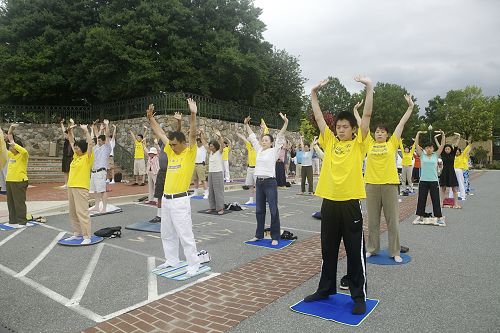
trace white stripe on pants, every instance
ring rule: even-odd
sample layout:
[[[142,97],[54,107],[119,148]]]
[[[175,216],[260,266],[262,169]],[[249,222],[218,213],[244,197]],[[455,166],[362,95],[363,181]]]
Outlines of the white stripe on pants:
[[[161,236],[166,262],[170,265],[174,266],[180,262],[179,255],[179,240],[182,245],[188,266],[188,271],[195,272],[199,267],[199,263],[196,245],[192,228],[191,209],[189,196],[179,198],[171,199],[162,198],[161,221]]]

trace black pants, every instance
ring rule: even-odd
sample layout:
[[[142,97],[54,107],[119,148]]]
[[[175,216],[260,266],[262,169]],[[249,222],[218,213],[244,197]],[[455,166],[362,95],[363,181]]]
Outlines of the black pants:
[[[277,161],[275,165],[275,169],[277,185],[278,187],[282,187],[286,186],[286,181],[285,166],[284,162],[278,161]]]
[[[430,192],[431,200],[433,207],[433,211],[434,217],[442,217],[440,197],[439,189],[439,185],[438,181],[419,181],[419,189],[417,206],[416,215],[420,216],[424,216],[428,193]]]
[[[305,192],[305,185],[306,179],[307,177],[308,185],[308,191],[312,193],[313,191],[313,169],[312,165],[310,166],[302,166],[301,179],[301,192]]]
[[[367,287],[366,272],[365,244],[363,233],[363,219],[359,200],[335,201],[324,199],[322,204],[321,213],[322,218],[321,223],[321,236],[322,256],[323,262],[321,276],[317,292],[326,296],[336,293],[336,281],[338,256],[341,239],[343,239],[347,255],[347,275],[350,282],[349,286],[352,299],[356,302],[361,302],[366,300],[366,285]]]

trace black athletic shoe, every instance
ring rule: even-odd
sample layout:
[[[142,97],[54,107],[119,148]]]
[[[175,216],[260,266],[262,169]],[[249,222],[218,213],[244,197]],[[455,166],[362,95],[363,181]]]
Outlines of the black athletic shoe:
[[[366,310],[366,305],[364,301],[359,301],[361,302],[355,302],[352,312],[353,315],[360,315],[365,314]]]
[[[409,250],[409,248],[404,246],[401,246],[400,249],[400,253],[407,253]]]
[[[322,299],[326,299],[330,296],[328,295],[321,294],[317,292],[314,293],[304,298],[304,302],[312,302],[317,301]]]
[[[349,288],[349,281],[347,275],[346,275],[341,278],[341,279],[339,288],[343,290],[348,290]]]
[[[149,221],[147,222],[152,223],[160,223],[161,221],[161,217],[157,216],[156,217],[152,219]]]

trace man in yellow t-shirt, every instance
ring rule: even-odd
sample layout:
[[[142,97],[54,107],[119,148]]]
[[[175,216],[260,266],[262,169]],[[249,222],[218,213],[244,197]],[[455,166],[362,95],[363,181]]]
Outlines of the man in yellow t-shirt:
[[[145,184],[146,167],[145,163],[144,146],[144,139],[147,133],[148,128],[144,125],[144,134],[138,134],[136,136],[132,130],[130,130],[130,134],[132,138],[134,145],[134,169],[133,173],[135,177],[135,182],[131,185],[137,185],[144,186]]]
[[[153,132],[165,145],[164,150],[168,157],[168,164],[161,210],[161,236],[166,262],[156,268],[160,269],[175,266],[180,263],[179,254],[179,239],[183,247],[187,263],[187,276],[195,276],[200,266],[192,226],[190,199],[188,191],[194,170],[197,150],[196,137],[197,130],[196,125],[196,119],[197,107],[195,101],[188,99],[188,105],[191,113],[190,118],[189,143],[187,143],[184,133],[177,131],[172,132],[167,136],[154,118],[154,104],[150,105],[146,113]]]
[[[230,143],[229,139],[225,138],[224,139],[222,147],[222,153],[223,171],[224,181],[227,183],[231,182],[230,181],[229,161]]]
[[[256,154],[257,154],[251,143],[247,140],[245,136],[238,132],[237,131],[237,136],[244,142],[247,150],[247,171],[245,183],[245,186],[249,187],[251,191],[251,195],[249,199],[245,204],[247,205],[254,204],[256,178],[255,176]]]
[[[73,236],[66,238],[66,241],[82,240],[80,245],[91,245],[91,223],[88,209],[88,205],[90,182],[90,176],[94,158],[93,149],[94,142],[91,137],[87,125],[79,125],[84,132],[86,140],[81,140],[75,141],[73,129],[77,125],[71,125],[68,131],[68,138],[74,154],[70,167],[67,184],[68,190],[69,216],[73,231]]]
[[[7,153],[8,159],[8,169],[6,179],[7,204],[9,213],[9,221],[8,225],[14,228],[20,228],[25,227],[27,222],[26,217],[27,213],[26,202],[26,193],[28,185],[27,168],[29,155],[26,149],[22,147],[20,140],[16,143],[13,136],[13,131],[19,124],[12,124],[9,129],[7,137],[9,142],[9,149]],[[3,132],[0,133],[3,138]],[[3,144],[2,149],[6,146]]]
[[[318,102],[317,92],[322,87],[327,84],[328,80],[322,81],[311,90],[311,100],[314,116],[320,130],[324,151],[323,165],[320,175],[315,194],[323,199],[321,211],[321,241],[323,265],[319,285],[316,292],[304,298],[304,302],[312,302],[327,298],[331,295],[336,293],[336,280],[338,255],[341,239],[343,239],[347,255],[347,269],[351,296],[354,302],[354,306],[351,311],[355,315],[366,313],[366,271],[365,248],[363,233],[363,218],[359,200],[366,197],[362,171],[362,164],[365,153],[364,141],[368,134],[373,102],[373,86],[370,78],[359,76],[354,79],[366,86],[366,96],[363,116],[358,130],[356,119],[352,113],[345,111],[337,114],[335,126],[336,137],[328,127],[325,121]]]

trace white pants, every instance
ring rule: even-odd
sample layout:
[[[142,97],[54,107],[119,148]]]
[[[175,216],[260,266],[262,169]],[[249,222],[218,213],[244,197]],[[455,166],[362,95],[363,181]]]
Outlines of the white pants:
[[[465,187],[463,171],[462,169],[455,169],[455,172],[459,186],[459,197],[463,199],[465,199],[466,198]],[[449,198],[453,198],[453,192],[450,188],[449,197]]]
[[[320,172],[320,159],[318,158],[314,158],[312,159],[313,175],[318,175]]]
[[[155,201],[155,197],[154,196],[155,192],[155,188],[157,176],[157,174],[155,174],[151,171],[149,171],[147,172],[148,178],[148,201]]]
[[[182,245],[188,266],[188,272],[194,272],[198,270],[200,264],[198,258],[196,245],[192,228],[190,197],[186,196],[181,198],[169,199],[162,197],[161,222],[161,236],[166,262],[172,266],[176,265],[180,262],[179,255],[179,240]]]
[[[224,180],[226,181],[230,181],[229,163],[229,161],[227,160],[223,160],[223,172]]]

